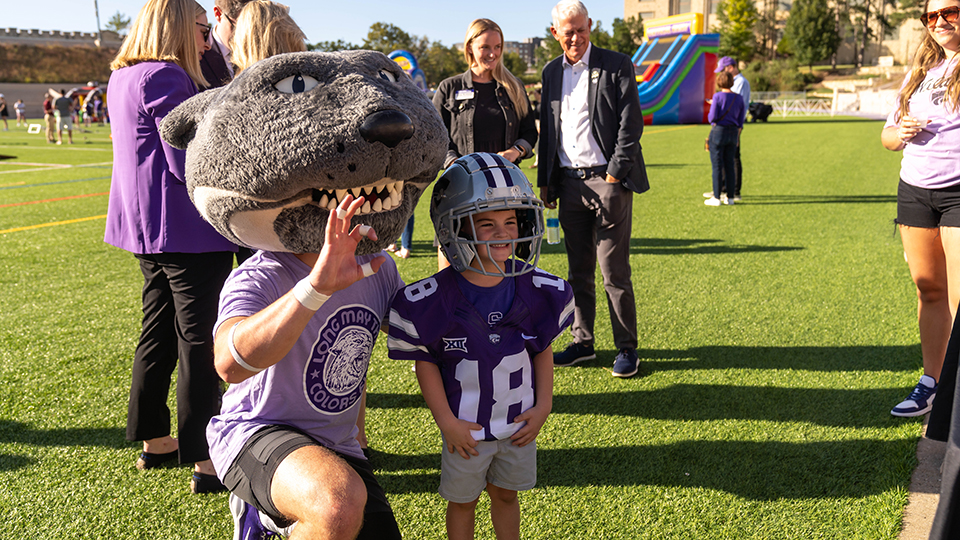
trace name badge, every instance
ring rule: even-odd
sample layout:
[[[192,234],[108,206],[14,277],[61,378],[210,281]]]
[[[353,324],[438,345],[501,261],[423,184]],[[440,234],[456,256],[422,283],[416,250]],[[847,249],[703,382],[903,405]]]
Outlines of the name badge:
[[[475,93],[474,89],[463,89],[457,91],[455,95],[455,100],[469,100],[474,98]]]

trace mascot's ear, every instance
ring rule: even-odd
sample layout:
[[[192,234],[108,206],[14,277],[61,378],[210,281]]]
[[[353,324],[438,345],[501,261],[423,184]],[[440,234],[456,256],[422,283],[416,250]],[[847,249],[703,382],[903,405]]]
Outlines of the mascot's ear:
[[[221,89],[211,89],[194,96],[180,104],[161,121],[160,128],[160,134],[163,139],[174,148],[185,150],[196,134],[196,127],[211,103],[219,96]]]

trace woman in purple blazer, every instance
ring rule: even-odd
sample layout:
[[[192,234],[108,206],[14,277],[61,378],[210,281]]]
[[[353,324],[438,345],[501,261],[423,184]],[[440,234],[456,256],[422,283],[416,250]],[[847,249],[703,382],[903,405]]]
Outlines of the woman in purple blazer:
[[[184,181],[185,152],[170,147],[159,137],[158,124],[173,108],[198,92],[198,85],[205,85],[198,58],[207,50],[210,29],[204,9],[194,0],[149,0],[141,10],[112,65],[107,98],[111,117],[114,163],[105,235],[105,242],[135,254],[144,277],[142,330],[134,358],[127,422],[127,440],[143,442],[143,450],[136,464],[139,469],[153,468],[179,457],[179,463],[195,463],[190,489],[195,493],[223,490],[210,461],[204,430],[210,418],[220,412],[220,380],[214,369],[212,329],[216,319],[219,292],[232,267],[235,247],[204,221],[190,201]],[[166,405],[173,369],[178,368],[177,389],[178,438],[171,437],[170,412]]]

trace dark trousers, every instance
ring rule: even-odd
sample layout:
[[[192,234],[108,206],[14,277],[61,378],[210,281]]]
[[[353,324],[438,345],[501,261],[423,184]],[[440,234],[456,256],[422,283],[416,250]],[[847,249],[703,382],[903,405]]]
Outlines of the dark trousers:
[[[170,417],[167,401],[173,370],[177,367],[177,413],[180,463],[192,463],[209,459],[205,430],[210,418],[219,413],[221,398],[220,380],[214,368],[213,355],[213,328],[216,321],[220,291],[232,268],[234,255],[231,251],[199,254],[173,253],[137,255],[144,278],[142,328],[133,363],[126,436],[128,440],[137,441],[162,437],[171,434]]]
[[[596,310],[595,271],[599,261],[610,314],[614,341],[618,349],[626,348],[635,349],[638,345],[636,308],[629,257],[632,223],[632,211],[633,193],[618,183],[607,183],[603,176],[592,176],[585,179],[564,178],[560,190],[559,220],[563,230],[569,269],[568,279],[574,292],[575,310],[571,331],[577,343],[593,344]]]
[[[723,189],[726,193],[731,200],[736,194],[736,182],[725,182],[730,178],[736,178],[736,156],[739,152],[738,139],[738,128],[734,126],[722,126],[718,125],[712,127],[709,136],[710,155],[712,167],[713,193],[714,197],[719,198]]]

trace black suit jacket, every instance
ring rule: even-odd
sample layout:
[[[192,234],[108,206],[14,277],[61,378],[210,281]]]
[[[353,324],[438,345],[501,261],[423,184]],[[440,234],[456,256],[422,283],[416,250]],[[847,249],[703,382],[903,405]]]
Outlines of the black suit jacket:
[[[232,79],[230,72],[216,42],[214,42],[213,46],[203,54],[200,61],[202,74],[209,84],[209,88],[216,88],[227,85]]]
[[[589,88],[588,95],[591,130],[607,162],[607,173],[620,181],[625,188],[637,193],[642,193],[650,189],[640,144],[643,127],[643,119],[633,64],[626,55],[592,45],[589,60]],[[538,186],[547,188],[547,203],[556,200],[561,180],[558,152],[559,141],[560,108],[562,96],[562,55],[548,63],[542,71],[542,98],[540,112],[540,152],[538,158]]]

